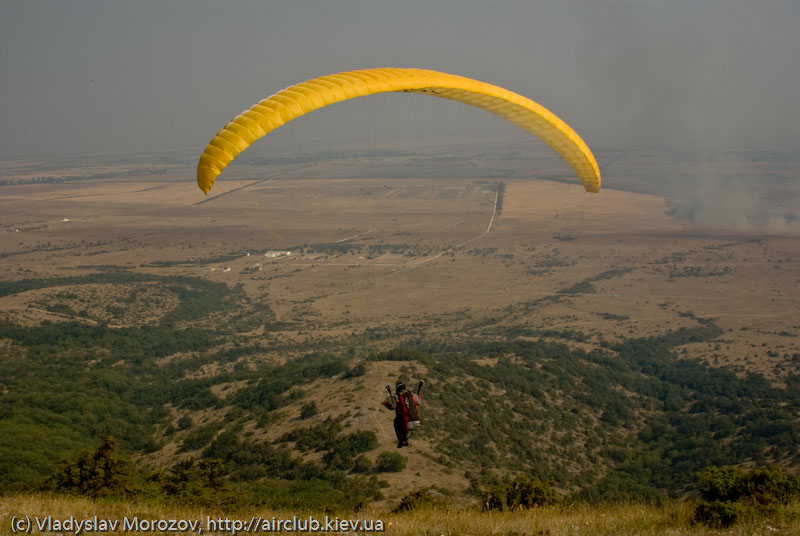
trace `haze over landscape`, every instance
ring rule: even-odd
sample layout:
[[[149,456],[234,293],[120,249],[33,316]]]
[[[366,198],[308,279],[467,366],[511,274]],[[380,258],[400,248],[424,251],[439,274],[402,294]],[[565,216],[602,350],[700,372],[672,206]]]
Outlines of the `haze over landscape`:
[[[589,504],[618,501],[677,504],[675,511],[645,511],[643,525],[602,525],[611,533],[658,533],[664,522],[686,534],[721,526],[728,498],[711,503],[700,471],[709,466],[780,470],[781,486],[800,487],[800,441],[800,109],[795,102],[800,84],[800,5],[790,1],[644,1],[232,2],[0,1],[0,427],[0,532],[25,498],[69,516],[73,503],[47,503],[61,492],[200,508],[387,512],[424,503],[446,521],[445,508],[489,508],[514,479],[539,491],[542,503]],[[198,159],[213,135],[244,109],[286,87],[322,75],[374,67],[415,67],[451,73],[501,86],[537,101],[573,127],[595,155],[603,182],[599,194],[586,193],[573,168],[542,142],[504,119],[462,103],[392,92],[340,102],[300,117],[259,139],[224,170],[207,196],[195,183]],[[399,450],[383,388],[399,378],[413,386],[423,378],[423,427]],[[781,534],[798,533],[797,489],[753,517]],[[576,534],[569,523],[532,515],[474,533]],[[102,485],[75,476],[108,435],[115,436],[92,459],[123,457],[126,469]],[[423,522],[397,516],[393,534],[427,533]],[[587,515],[585,534],[600,534],[601,515],[564,508],[564,516]],[[750,505],[742,498],[730,523],[742,522]]]
[[[420,67],[488,81],[530,97],[564,117],[594,148],[682,148],[797,149],[800,119],[795,97],[800,74],[795,58],[800,42],[795,27],[800,7],[792,0],[728,0],[658,2],[643,0],[513,2],[488,3],[459,0],[396,2],[202,2],[178,0],[170,2],[73,1],[3,1],[1,68],[4,72],[1,145],[3,154],[74,152],[93,153],[200,146],[228,119],[257,100],[287,86],[323,74],[373,67]],[[443,132],[420,132],[406,123],[402,134],[427,143]],[[325,123],[309,116],[304,135],[311,136]],[[359,121],[369,120],[363,105],[350,104]]]

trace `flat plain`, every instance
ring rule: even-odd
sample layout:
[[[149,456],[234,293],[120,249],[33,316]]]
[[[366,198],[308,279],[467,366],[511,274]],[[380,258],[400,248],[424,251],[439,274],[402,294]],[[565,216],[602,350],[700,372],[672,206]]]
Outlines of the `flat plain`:
[[[585,194],[577,181],[506,178],[316,178],[331,167],[323,163],[301,166],[249,166],[218,182],[207,198],[193,185],[186,166],[146,167],[153,175],[127,175],[134,166],[118,164],[112,178],[4,186],[0,198],[0,253],[4,258],[0,272],[4,280],[78,275],[98,266],[120,266],[144,272],[192,275],[243,287],[250,298],[267,302],[279,321],[300,321],[305,337],[342,335],[372,328],[416,325],[456,332],[477,321],[584,331],[594,340],[654,334],[686,324],[688,315],[714,319],[728,334],[725,349],[687,345],[688,354],[711,362],[761,372],[780,382],[783,355],[799,352],[800,309],[798,240],[792,229],[741,230],[672,217],[667,197],[618,189],[635,181],[647,185],[647,168],[636,155],[627,158],[624,175],[608,175],[601,194]],[[42,295],[63,292],[61,287],[0,297],[0,312],[11,320],[38,314],[57,319],[64,317],[36,309]],[[54,176],[97,175],[98,170],[114,173],[114,165],[57,169]],[[784,183],[772,184],[783,203],[797,203],[797,194]],[[78,294],[115,296],[112,288],[84,286]],[[506,186],[500,213],[493,216],[498,182]],[[582,289],[576,286],[603,273],[611,274]],[[348,174],[371,163],[347,166],[336,162]],[[260,175],[288,177],[237,179],[236,175]],[[268,257],[269,251],[291,251],[290,256]],[[3,172],[10,176],[15,168],[6,162]],[[776,196],[771,192],[761,192],[760,201]],[[764,179],[751,169],[752,183]],[[523,165],[512,160],[508,167],[517,170]],[[766,347],[782,356],[767,356]],[[538,300],[535,309],[525,305]]]

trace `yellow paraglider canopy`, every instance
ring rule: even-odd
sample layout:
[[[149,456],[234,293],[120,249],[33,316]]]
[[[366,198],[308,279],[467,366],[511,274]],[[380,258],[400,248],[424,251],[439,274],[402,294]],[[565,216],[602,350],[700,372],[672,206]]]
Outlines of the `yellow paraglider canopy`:
[[[599,192],[601,179],[597,163],[588,147],[573,129],[547,109],[532,100],[500,87],[460,76],[422,69],[400,68],[378,68],[352,71],[315,78],[287,88],[261,101],[235,118],[217,133],[206,148],[198,163],[197,174],[198,186],[207,194],[219,174],[237,155],[267,133],[300,116],[333,103],[368,95],[386,92],[415,92],[462,102],[488,111],[506,119],[543,140],[571,165],[588,192]]]

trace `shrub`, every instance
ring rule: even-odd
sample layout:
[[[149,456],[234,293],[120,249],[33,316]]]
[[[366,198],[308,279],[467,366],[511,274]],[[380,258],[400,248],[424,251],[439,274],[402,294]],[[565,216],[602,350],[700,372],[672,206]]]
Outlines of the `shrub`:
[[[378,444],[377,438],[373,431],[360,431],[341,438],[336,438],[332,449],[323,456],[323,460],[329,468],[345,470],[349,470],[354,467],[354,459],[357,455],[377,448]]]
[[[318,414],[319,412],[316,402],[312,401],[301,406],[300,419],[307,419],[312,417]]]
[[[741,507],[736,502],[715,500],[713,501],[703,501],[696,507],[694,516],[695,522],[703,524],[713,528],[725,528],[734,524],[739,517]]]
[[[546,483],[541,481],[537,478],[531,478],[524,475],[520,475],[513,481],[507,494],[507,502],[511,510],[521,507],[527,508],[537,506],[544,506],[556,504],[560,500],[557,494],[553,491],[551,483]]]
[[[365,455],[359,455],[354,461],[352,471],[355,473],[364,473],[369,472],[372,468],[372,464],[370,460]]]
[[[193,460],[187,459],[177,463],[166,473],[154,475],[154,480],[158,482],[162,490],[169,497],[181,501],[185,501],[202,504],[217,504],[224,495],[225,479],[227,472],[224,464],[221,460],[207,459],[197,463]]]
[[[359,377],[364,375],[367,371],[367,367],[365,362],[361,361],[349,369],[344,372],[343,378],[345,379]]]
[[[739,494],[737,488],[737,481],[741,480],[743,472],[740,468],[733,466],[722,468],[711,466],[697,473],[698,485],[702,499],[706,501],[735,501],[739,499]]]
[[[216,437],[213,441],[202,453],[202,458],[228,459],[239,446],[239,440],[236,431],[232,430],[225,430]]]
[[[215,436],[221,427],[221,423],[212,423],[205,426],[193,429],[186,436],[178,452],[186,452],[199,449],[207,445],[212,442]]]
[[[410,493],[404,496],[399,504],[392,512],[395,513],[410,511],[420,507],[430,506],[429,507],[441,506],[442,500],[431,492],[432,487],[426,487]]]
[[[335,445],[341,429],[339,419],[332,419],[329,417],[324,421],[313,425],[308,428],[297,428],[283,435],[278,441],[285,442],[289,441],[295,442],[296,448],[302,452],[327,450],[331,445]]]
[[[787,504],[796,497],[800,496],[800,478],[786,476],[780,467],[755,468],[748,472],[734,466],[721,468],[711,466],[702,471],[697,473],[701,498],[705,501],[715,501],[740,502],[751,505],[773,506],[779,504]]]
[[[501,511],[507,508],[507,493],[505,487],[501,486],[495,486],[484,491],[482,498],[482,504],[483,510],[490,511]]]
[[[406,466],[407,462],[407,458],[397,453],[385,451],[378,455],[375,468],[379,472],[401,472]]]
[[[503,486],[496,486],[488,489],[483,495],[482,502],[484,510],[512,510],[557,504],[560,500],[559,496],[553,491],[551,483],[542,481],[537,478],[524,475],[519,475],[511,482]]]
[[[730,527],[738,520],[743,512],[754,509],[769,510],[780,504],[787,504],[800,496],[800,478],[786,476],[780,467],[755,468],[747,472],[738,467],[733,466],[721,468],[711,466],[697,473],[698,483],[701,499],[695,510],[695,521],[716,528]]]
[[[743,500],[750,503],[770,506],[778,504],[786,505],[795,499],[800,497],[800,478],[786,476],[780,467],[773,466],[765,468],[758,468],[751,470],[739,484]]]
[[[377,437],[373,431],[360,431],[347,436],[347,442],[351,452],[357,454],[373,450],[378,447],[378,442]]]
[[[128,463],[115,455],[116,441],[112,436],[108,436],[101,447],[96,452],[84,451],[75,462],[63,465],[59,471],[48,479],[47,486],[56,491],[75,492],[94,497],[125,491],[129,483]]]

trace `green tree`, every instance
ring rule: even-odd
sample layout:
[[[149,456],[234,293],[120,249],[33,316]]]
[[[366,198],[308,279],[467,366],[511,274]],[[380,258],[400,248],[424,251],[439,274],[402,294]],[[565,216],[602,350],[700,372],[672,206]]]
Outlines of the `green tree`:
[[[94,452],[88,451],[83,451],[75,462],[64,464],[48,481],[49,488],[58,491],[73,492],[94,497],[106,495],[128,490],[130,478],[127,461],[118,458],[115,453],[116,441],[112,436],[107,436],[101,447]]]

